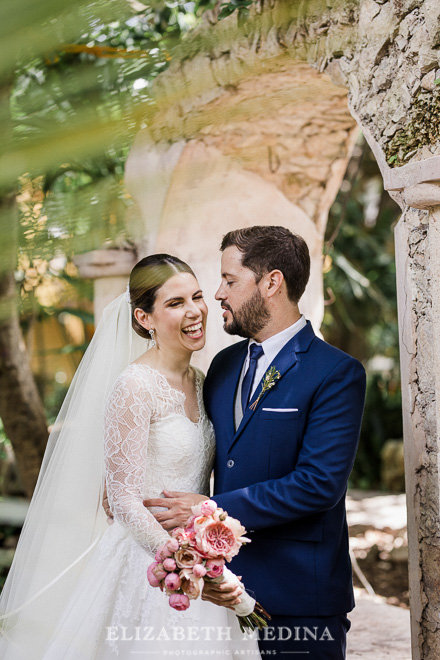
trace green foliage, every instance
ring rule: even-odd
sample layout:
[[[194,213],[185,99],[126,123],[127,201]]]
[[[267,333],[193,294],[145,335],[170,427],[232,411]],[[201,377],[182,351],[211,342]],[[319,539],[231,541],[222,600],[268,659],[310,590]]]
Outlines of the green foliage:
[[[0,420],[0,461],[6,459],[7,457],[7,447],[11,447],[11,444],[5,433],[3,423],[1,419]],[[2,484],[0,482],[0,493],[2,488]]]
[[[46,276],[58,277],[66,272],[51,264],[62,259],[67,262],[76,254],[107,246],[128,246],[141,230],[132,214],[130,229],[125,224],[126,209],[132,202],[123,185],[124,165],[131,143],[151,103],[150,89],[153,79],[166,68],[183,36],[196,25],[203,11],[214,5],[214,0],[152,2],[140,13],[124,0],[98,0],[94,2],[41,0],[37,8],[28,0],[6,1],[1,51],[10,46],[9,35],[14,34],[14,56],[0,73],[8,84],[7,92],[0,100],[0,124],[7,139],[3,140],[0,162],[8,165],[0,168],[0,187],[6,188],[19,182],[19,224],[18,233],[19,263],[17,279],[22,289],[22,311],[35,305],[35,296],[30,302],[25,300],[32,288],[28,282],[41,283],[41,277],[28,277],[28,273],[41,270],[43,261],[49,264]],[[11,225],[11,219],[3,215],[5,228]]]
[[[393,373],[381,374],[370,374],[367,383],[367,392],[364,416],[358,450],[354,467],[350,477],[350,486],[358,488],[381,489],[381,451],[385,442],[389,439],[402,439],[403,433],[401,392],[398,368]]]
[[[141,123],[150,102],[149,91],[152,81],[172,60],[174,49],[186,32],[196,25],[203,10],[213,5],[213,0],[197,0],[193,2],[154,2],[141,13],[134,10],[126,0],[97,0],[92,3],[84,2],[41,0],[37,11],[28,0],[6,1],[4,25],[8,27],[8,40],[5,31],[0,30],[5,38],[1,46],[3,56],[10,34],[14,35],[14,58],[9,60],[9,69],[3,69],[4,79],[13,82],[12,93],[0,99],[0,125],[4,137],[0,161],[0,187],[12,185],[26,172],[45,177],[44,188],[49,197],[59,178],[71,186],[64,191],[58,184],[49,215],[57,225],[62,193],[66,192],[66,206],[73,206],[74,191],[81,189],[79,223],[83,239],[82,251],[91,249],[106,238],[115,240],[116,225],[123,226],[123,208],[116,214],[117,222],[110,223],[94,236],[84,230],[84,214],[88,200],[96,199],[98,206],[89,203],[91,216],[88,222],[88,230],[98,223],[100,199],[105,209],[113,195],[122,200],[126,198],[122,186],[123,169],[129,146]],[[22,24],[26,24],[27,32],[19,29]],[[90,246],[83,238],[90,235]],[[66,225],[67,211],[61,221]],[[108,177],[112,180],[104,184],[102,180]],[[13,130],[8,130],[11,119]]]
[[[47,254],[50,246],[69,254],[87,251],[107,244],[120,244],[131,238],[124,224],[125,210],[130,201],[123,187],[123,171],[130,144],[139,127],[143,108],[148,107],[151,82],[167,66],[172,57],[172,52],[179,40],[198,20],[197,15],[213,3],[206,0],[194,2],[175,2],[155,3],[140,14],[131,15],[126,2],[124,15],[116,6],[113,15],[109,13],[112,3],[105,3],[104,20],[86,13],[89,20],[77,22],[77,31],[61,32],[57,41],[47,50],[17,68],[10,106],[14,125],[14,137],[9,158],[16,152],[19,156],[21,171],[5,171],[4,176],[10,179],[22,173],[23,161],[32,175],[43,174],[45,223],[40,235],[33,226],[33,249],[37,248],[37,235]],[[45,27],[37,23],[33,28],[37,32]],[[72,14],[82,16],[86,8]],[[98,2],[97,15],[102,8]]]
[[[236,11],[238,11],[238,19],[239,23],[243,21],[248,18],[249,14],[249,10],[251,6],[255,0],[229,0],[231,1],[222,3],[218,17],[220,20],[229,16]]]
[[[324,287],[328,297],[322,331],[328,340],[364,362],[378,353],[398,360],[397,308],[393,228],[400,210],[383,189],[381,176],[371,151],[365,145],[360,168],[351,180],[349,175],[344,181],[329,215],[325,248],[324,277]]]
[[[351,486],[362,488],[380,488],[381,449],[386,439],[403,437],[402,422],[396,288],[393,229],[400,210],[383,189],[381,177],[373,155],[364,142],[355,147],[355,154],[329,216],[324,267],[324,286],[328,297],[322,330],[326,340],[362,361],[366,365],[368,375],[366,404],[358,452],[350,481]],[[384,356],[394,366],[381,372],[369,371],[369,361],[377,355]]]

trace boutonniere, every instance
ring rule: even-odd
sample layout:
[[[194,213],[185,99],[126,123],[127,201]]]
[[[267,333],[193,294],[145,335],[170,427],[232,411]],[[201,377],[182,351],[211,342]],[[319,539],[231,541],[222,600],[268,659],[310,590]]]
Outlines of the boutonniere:
[[[262,384],[262,388],[260,393],[258,397],[255,401],[250,407],[253,412],[256,408],[262,396],[275,385],[277,380],[280,379],[281,375],[279,371],[277,371],[275,366],[272,366],[266,373]]]

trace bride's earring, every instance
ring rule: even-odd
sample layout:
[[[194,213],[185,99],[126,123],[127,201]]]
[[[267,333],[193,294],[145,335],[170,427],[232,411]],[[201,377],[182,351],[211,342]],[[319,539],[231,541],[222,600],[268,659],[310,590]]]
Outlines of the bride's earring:
[[[156,342],[154,336],[154,329],[151,328],[149,331],[150,336],[152,344],[152,347],[156,346]]]

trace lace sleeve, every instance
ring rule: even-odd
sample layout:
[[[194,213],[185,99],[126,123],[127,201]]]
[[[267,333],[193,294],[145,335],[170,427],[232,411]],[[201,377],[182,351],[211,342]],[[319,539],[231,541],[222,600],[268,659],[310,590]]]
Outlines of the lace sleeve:
[[[150,421],[152,410],[152,398],[144,384],[131,375],[119,378],[107,402],[105,414],[104,431],[104,453],[107,489],[109,504],[115,520],[127,528],[135,539],[150,554],[154,555],[158,547],[169,539],[169,535],[143,505],[143,488],[147,466],[147,451]]]

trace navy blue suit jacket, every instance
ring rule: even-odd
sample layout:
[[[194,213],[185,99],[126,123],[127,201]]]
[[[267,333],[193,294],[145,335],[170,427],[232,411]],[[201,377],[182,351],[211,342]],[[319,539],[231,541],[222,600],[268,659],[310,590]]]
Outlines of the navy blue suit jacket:
[[[242,576],[245,586],[271,614],[306,616],[345,614],[354,607],[345,505],[347,481],[353,465],[358,441],[365,395],[365,371],[358,361],[315,336],[310,322],[282,348],[272,363],[281,374],[274,387],[263,396],[255,411],[247,410],[237,431],[234,430],[234,399],[249,342],[244,341],[222,350],[213,360],[205,380],[204,395],[207,412],[214,425],[216,440],[215,485],[214,500],[247,528],[252,542],[244,547],[230,565],[231,570]],[[252,401],[256,399],[262,388],[259,384]],[[295,409],[288,412],[277,412],[269,409]]]

